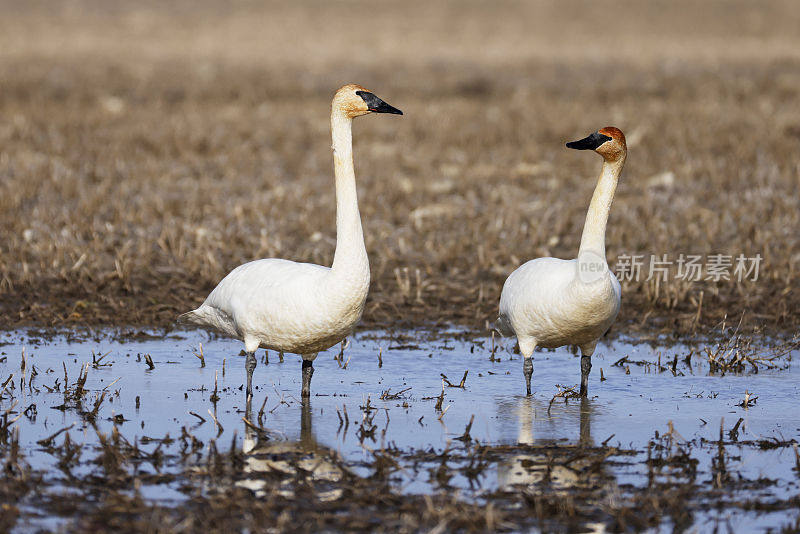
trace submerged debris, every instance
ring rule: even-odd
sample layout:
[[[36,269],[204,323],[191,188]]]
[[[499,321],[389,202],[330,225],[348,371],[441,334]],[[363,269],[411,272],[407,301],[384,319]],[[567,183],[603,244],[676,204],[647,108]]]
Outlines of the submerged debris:
[[[469,401],[494,395],[495,381],[518,365],[504,357],[510,349],[498,348],[494,363],[480,350],[461,360],[472,370],[494,369],[495,378],[475,371],[471,388],[466,391],[467,372],[458,385],[426,369],[401,377],[384,371],[401,358],[359,368],[355,387],[301,402],[293,396],[294,385],[278,385],[255,406],[245,403],[236,372],[230,380],[212,368],[197,367],[193,348],[183,348],[185,359],[159,358],[187,377],[203,377],[190,387],[169,393],[175,404],[164,404],[151,394],[167,383],[170,373],[141,373],[135,356],[126,358],[106,348],[101,355],[89,352],[64,358],[57,348],[50,358],[37,351],[26,351],[26,382],[21,382],[16,361],[0,363],[5,378],[0,384],[0,497],[3,503],[0,528],[36,529],[42,518],[61,520],[67,529],[111,530],[116,528],[167,531],[194,528],[212,532],[264,528],[359,531],[452,529],[465,532],[536,530],[562,532],[596,529],[636,531],[671,525],[690,526],[732,511],[754,514],[754,510],[792,511],[799,504],[791,487],[798,474],[770,480],[740,461],[743,449],[785,463],[788,449],[792,468],[800,469],[796,437],[752,437],[743,417],[732,425],[721,420],[719,437],[701,438],[669,419],[666,432],[631,444],[622,428],[603,432],[603,442],[592,438],[592,420],[599,405],[589,398],[567,404],[578,396],[576,387],[559,385],[553,398],[501,395],[497,415],[481,414]],[[663,366],[652,359],[628,358],[621,365],[609,367],[619,388],[625,367],[631,367],[633,378],[649,377],[671,384],[688,370],[686,359],[670,355]],[[516,442],[499,442],[483,428],[495,417],[515,427]],[[424,363],[438,371],[443,360],[430,360],[422,345],[401,356],[410,368]],[[402,434],[441,432],[443,443],[416,448]],[[553,439],[537,439],[531,424],[565,426]],[[353,340],[347,356],[360,363],[359,354],[374,356],[373,347]],[[718,393],[676,394],[684,402],[715,402]],[[63,423],[45,427],[44,406],[53,406]],[[449,351],[476,345],[453,336],[440,350]],[[747,390],[742,404],[752,408],[757,397]],[[342,373],[320,373],[343,385]],[[716,401],[726,414],[735,400]],[[439,422],[425,417],[433,404]],[[611,398],[610,412],[626,409]],[[145,381],[127,391],[134,375]],[[344,364],[326,358],[332,372]],[[278,430],[288,418],[289,438]],[[361,389],[368,391],[356,400],[346,398]],[[36,386],[29,381],[35,367],[39,369]],[[728,380],[702,372],[705,380]],[[172,424],[176,430],[146,431]],[[314,422],[330,433],[314,432]],[[356,406],[361,416],[350,420]],[[371,375],[379,383],[363,383]]]

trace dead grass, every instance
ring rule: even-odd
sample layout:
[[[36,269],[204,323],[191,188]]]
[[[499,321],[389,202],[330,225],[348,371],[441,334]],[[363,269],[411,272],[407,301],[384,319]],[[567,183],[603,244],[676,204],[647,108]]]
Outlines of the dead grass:
[[[42,443],[40,454],[50,456],[59,468],[48,474],[32,467],[19,449],[19,427],[0,435],[0,461],[5,475],[0,482],[0,494],[5,497],[0,525],[34,530],[43,517],[57,520],[65,531],[185,532],[199,530],[217,532],[258,528],[291,531],[421,532],[438,529],[457,532],[517,531],[535,528],[550,532],[576,532],[599,526],[614,531],[640,531],[672,523],[685,528],[701,522],[722,521],[710,511],[751,514],[783,512],[791,522],[799,500],[786,481],[743,475],[738,456],[744,448],[764,454],[796,447],[795,440],[739,441],[734,429],[726,439],[721,425],[719,440],[678,440],[671,430],[648,441],[646,451],[583,444],[517,445],[468,445],[440,450],[401,451],[395,448],[376,450],[362,462],[347,463],[330,451],[275,450],[268,456],[286,469],[253,471],[247,462],[253,457],[214,439],[204,443],[183,426],[178,438],[127,439],[115,425],[107,435],[91,423],[99,441],[96,447],[81,440],[92,434],[91,430],[72,438],[67,427]],[[413,476],[430,484],[430,496],[399,491],[403,476]],[[308,467],[308,458],[330,466],[339,476],[336,481],[318,477]],[[180,491],[180,498],[146,498],[142,490]],[[260,495],[242,486],[251,481],[259,483]],[[497,488],[497,472],[512,477]],[[353,467],[369,476],[353,474]]]
[[[424,3],[323,3],[280,5],[245,2],[223,8],[210,2],[112,3],[85,0],[55,8],[47,3],[4,4],[0,29],[0,301],[3,326],[95,324],[170,325],[177,313],[194,307],[231,267],[254,258],[276,256],[326,264],[333,258],[334,200],[327,114],[331,93],[343,82],[358,81],[407,113],[401,119],[374,117],[358,120],[355,130],[357,176],[373,282],[364,320],[367,325],[451,322],[481,328],[494,317],[502,281],[521,261],[543,255],[574,257],[599,160],[563,149],[564,142],[611,123],[628,135],[630,155],[608,226],[608,254],[612,263],[620,254],[761,254],[764,258],[759,282],[625,283],[620,330],[657,329],[687,333],[742,314],[775,331],[797,330],[800,203],[798,195],[800,132],[800,13],[791,2],[692,2]]]

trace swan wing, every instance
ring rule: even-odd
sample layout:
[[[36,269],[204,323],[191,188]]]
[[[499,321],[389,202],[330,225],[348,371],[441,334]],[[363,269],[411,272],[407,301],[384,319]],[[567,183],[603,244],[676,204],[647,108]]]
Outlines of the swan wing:
[[[186,322],[214,328],[234,337],[242,337],[242,323],[248,320],[260,320],[266,315],[292,314],[294,307],[302,305],[313,298],[321,280],[330,269],[322,266],[306,263],[299,263],[287,260],[270,258],[257,260],[241,265],[230,272],[215,288],[200,307],[179,317],[179,322]]]
[[[502,290],[499,309],[498,325],[502,334],[507,335],[512,331],[517,334],[531,330],[539,330],[539,323],[547,323],[550,315],[566,293],[566,289],[575,277],[575,260],[568,260],[546,257],[528,261],[513,272],[507,279]]]
[[[306,263],[299,263],[288,260],[271,258],[253,261],[237,267],[226,276],[209,295],[203,304],[221,310],[235,318],[252,306],[258,307],[275,305],[283,302],[290,296],[296,300],[313,293],[314,288],[330,269],[322,266]]]

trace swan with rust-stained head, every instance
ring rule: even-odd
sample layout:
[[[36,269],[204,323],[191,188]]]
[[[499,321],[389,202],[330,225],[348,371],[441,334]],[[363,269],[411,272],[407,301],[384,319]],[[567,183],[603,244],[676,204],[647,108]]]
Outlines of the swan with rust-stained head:
[[[578,141],[567,143],[567,147],[580,150],[593,150],[603,157],[602,169],[587,214],[577,259],[567,260],[548,257],[530,260],[513,272],[505,282],[501,295],[497,328],[502,335],[516,335],[523,358],[523,370],[526,381],[527,395],[531,395],[532,355],[536,347],[554,348],[569,344],[579,346],[581,351],[581,376],[580,395],[586,396],[592,355],[599,339],[610,328],[619,311],[621,294],[619,282],[606,263],[605,250],[606,225],[618,180],[627,156],[625,137],[616,127],[606,127]]]
[[[314,361],[318,352],[329,348],[350,334],[361,317],[370,281],[370,273],[358,205],[353,164],[351,125],[354,118],[371,113],[403,114],[361,86],[352,84],[340,87],[332,101],[331,124],[336,196],[336,249],[331,267],[272,258],[253,261],[240,266],[229,273],[210,294],[200,307],[179,317],[179,321],[207,327],[243,341],[246,353],[247,399],[252,399],[252,377],[256,364],[255,352],[259,347],[302,355],[302,396],[309,396]]]

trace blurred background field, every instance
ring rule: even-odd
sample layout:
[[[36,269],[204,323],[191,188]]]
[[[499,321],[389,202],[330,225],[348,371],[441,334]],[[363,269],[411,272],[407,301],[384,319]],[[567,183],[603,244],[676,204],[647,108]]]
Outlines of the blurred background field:
[[[508,2],[443,1],[439,2],[117,2],[81,0],[57,3],[0,1],[0,311],[4,325],[170,325],[177,313],[195,307],[230,268],[252,259],[273,256],[329,264],[333,254],[335,209],[328,114],[331,95],[342,84],[357,81],[406,113],[404,117],[361,118],[354,127],[356,173],[373,282],[364,317],[366,325],[453,323],[481,329],[495,317],[502,282],[522,261],[542,255],[574,257],[600,163],[598,157],[566,150],[562,144],[608,124],[620,127],[628,137],[629,157],[610,217],[607,244],[610,264],[624,254],[762,254],[761,275],[756,282],[625,282],[619,330],[693,333],[742,316],[775,332],[797,331],[800,249],[800,6],[794,1]]]

